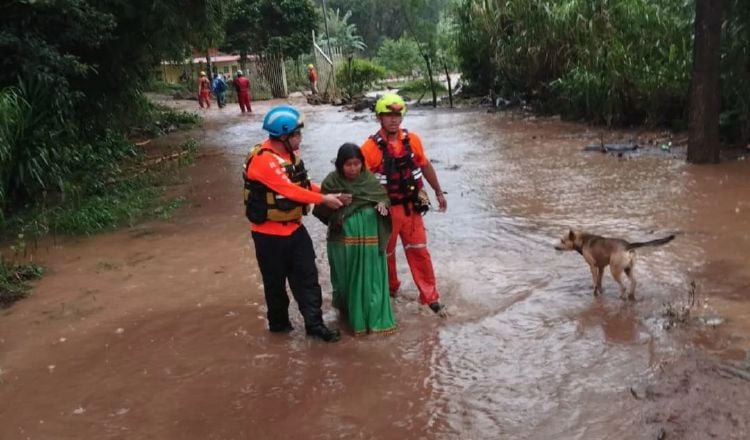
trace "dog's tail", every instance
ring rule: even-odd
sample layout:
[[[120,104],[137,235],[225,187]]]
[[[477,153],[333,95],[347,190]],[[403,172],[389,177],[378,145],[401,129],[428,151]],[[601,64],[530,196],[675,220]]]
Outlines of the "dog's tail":
[[[666,237],[654,240],[643,242],[629,243],[627,247],[628,250],[634,249],[647,246],[656,246],[665,244],[671,241],[675,238],[674,234]]]

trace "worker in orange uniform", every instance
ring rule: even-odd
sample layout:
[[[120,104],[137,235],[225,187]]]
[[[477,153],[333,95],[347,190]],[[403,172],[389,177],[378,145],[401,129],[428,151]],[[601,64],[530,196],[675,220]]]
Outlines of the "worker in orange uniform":
[[[286,289],[287,280],[303,317],[307,334],[328,342],[336,342],[340,337],[340,331],[327,328],[322,317],[322,298],[312,241],[301,219],[307,212],[310,204],[323,204],[334,210],[351,202],[351,195],[341,194],[321,194],[318,186],[311,183],[303,162],[298,155],[303,124],[300,113],[293,107],[284,105],[273,108],[265,116],[262,128],[269,133],[269,138],[254,148],[248,156],[244,170],[246,215],[250,221],[256,256],[263,282],[269,328],[270,332],[283,333],[294,330],[288,317],[289,300]]]
[[[317,95],[318,93],[317,83],[318,79],[318,75],[316,70],[313,64],[308,64],[307,69],[308,67],[308,77],[310,84],[311,91],[313,95]]]
[[[206,108],[210,108],[210,89],[211,91],[210,83],[204,71],[200,71],[200,76],[198,80],[198,99],[200,108],[204,108],[204,103]]]
[[[440,212],[447,211],[447,202],[432,164],[425,155],[420,137],[415,133],[400,128],[406,109],[405,101],[397,94],[386,94],[376,102],[375,111],[381,126],[379,131],[367,139],[361,147],[366,166],[380,181],[385,187],[391,202],[392,233],[386,249],[388,266],[390,295],[395,296],[400,286],[397,273],[395,251],[397,240],[400,236],[414,281],[420,293],[420,302],[442,317],[448,316],[445,307],[440,302],[431,257],[427,249],[426,236],[422,215],[429,207],[429,200],[423,188],[423,176],[435,192]]]
[[[252,112],[250,101],[250,87],[251,87],[249,79],[245,77],[242,71],[238,70],[234,81],[234,85],[237,95],[238,102],[242,113]]]

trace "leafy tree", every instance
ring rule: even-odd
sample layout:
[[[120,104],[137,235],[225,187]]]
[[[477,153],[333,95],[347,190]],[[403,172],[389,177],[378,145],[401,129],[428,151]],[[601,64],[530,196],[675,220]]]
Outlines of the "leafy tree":
[[[240,63],[243,70],[246,70],[246,66],[247,56],[252,53],[261,53],[262,49],[257,35],[260,30],[259,26],[263,24],[258,20],[260,3],[256,1],[234,0],[228,5],[227,15],[227,19],[225,23],[225,39],[222,48],[228,52],[234,52],[240,54]]]
[[[411,38],[402,37],[397,40],[389,39],[385,39],[378,50],[376,59],[381,64],[389,71],[399,75],[410,75],[414,69],[418,69],[422,64],[422,59],[416,42]]]
[[[366,55],[373,56],[385,38],[398,39],[405,31],[407,27],[405,17],[401,10],[401,0],[326,0],[328,7],[332,10],[338,9],[351,12],[350,22],[355,25],[367,48]],[[322,4],[322,0],[315,0],[318,5]]]
[[[120,159],[132,153],[132,144],[113,141],[130,126],[143,118],[149,108],[142,97],[142,88],[150,79],[153,69],[162,59],[183,59],[193,36],[205,27],[207,10],[221,0],[102,0],[97,2],[81,0],[3,2],[0,6],[0,105],[0,210],[7,212],[15,207],[38,203],[50,192],[77,192],[84,183],[102,182],[106,173],[115,171]]]
[[[233,0],[229,7],[226,29],[226,42],[224,47],[228,50],[244,53],[275,53],[294,58],[310,52],[312,48],[311,36],[317,22],[317,14],[313,3],[309,0]]]
[[[279,53],[289,57],[295,58],[310,52],[312,48],[311,36],[317,22],[317,15],[313,4],[308,0],[262,0],[260,8],[260,19],[264,25],[261,29],[265,31],[259,35],[263,49],[268,52]]]
[[[203,15],[198,18],[190,43],[193,47],[197,49],[202,53],[206,55],[208,77],[213,78],[212,69],[211,58],[209,50],[218,47],[223,42],[225,35],[225,24],[227,17],[226,7],[222,1],[218,0],[204,3]]]
[[[441,13],[444,7],[448,4],[448,0],[401,0],[402,12],[407,23],[407,30],[409,35],[416,41],[427,72],[427,78],[431,86],[432,94],[433,107],[437,107],[437,91],[434,81],[434,65],[438,58],[438,29],[436,25],[441,19]]]

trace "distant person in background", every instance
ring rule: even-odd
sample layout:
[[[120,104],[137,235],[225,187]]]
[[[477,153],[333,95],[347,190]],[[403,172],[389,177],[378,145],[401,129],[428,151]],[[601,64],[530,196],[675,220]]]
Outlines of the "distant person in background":
[[[225,94],[227,89],[227,85],[223,78],[220,74],[214,74],[214,78],[211,85],[212,94],[213,93],[217,100],[217,104],[219,108],[223,108],[225,105]]]
[[[245,77],[242,70],[238,70],[234,81],[234,85],[237,95],[238,102],[242,113],[248,113],[252,112],[250,101],[250,89],[251,85],[249,79]]]
[[[198,82],[198,99],[200,108],[204,108],[204,103],[206,108],[210,108],[210,94],[211,86],[205,72],[201,70],[200,75]]]
[[[311,91],[313,95],[317,95],[318,94],[318,90],[317,85],[318,75],[316,70],[313,64],[308,64],[307,69],[308,67],[308,79],[309,77]]]

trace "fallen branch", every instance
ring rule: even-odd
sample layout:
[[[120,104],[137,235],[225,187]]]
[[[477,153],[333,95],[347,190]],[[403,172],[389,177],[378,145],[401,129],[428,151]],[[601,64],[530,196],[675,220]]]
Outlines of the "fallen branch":
[[[145,160],[142,165],[147,167],[155,165],[167,160],[172,160],[180,158],[189,154],[189,151],[182,151],[165,156]]]
[[[694,281],[691,281],[690,288],[687,295],[687,301],[682,304],[674,304],[670,302],[663,303],[665,309],[662,314],[666,319],[664,327],[668,330],[677,326],[678,325],[687,323],[690,317],[691,311],[695,304],[696,285]]]
[[[730,365],[726,364],[720,364],[718,368],[722,371],[731,375],[745,380],[750,381],[750,371],[745,369]]]

